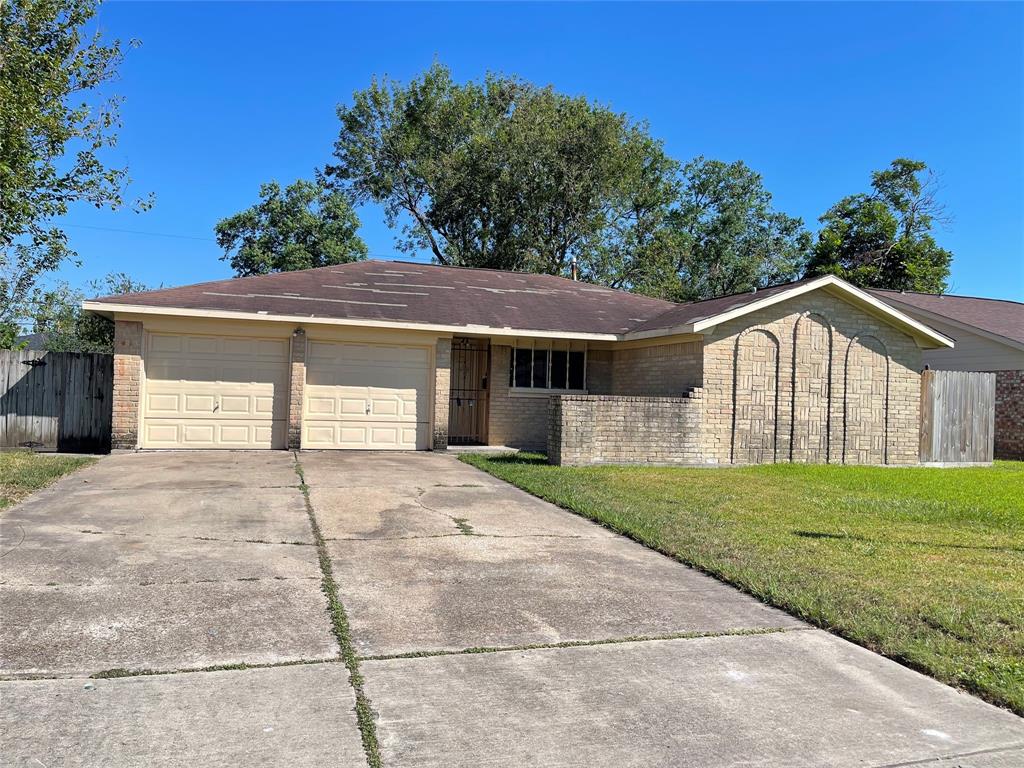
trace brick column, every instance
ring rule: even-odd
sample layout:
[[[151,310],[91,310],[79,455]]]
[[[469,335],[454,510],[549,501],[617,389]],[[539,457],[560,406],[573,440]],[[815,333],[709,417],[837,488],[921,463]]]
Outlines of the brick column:
[[[291,339],[290,356],[290,383],[288,397],[288,427],[287,444],[289,449],[298,451],[301,447],[302,417],[303,401],[304,397],[306,349],[307,345],[305,330],[300,327],[294,331]]]
[[[135,450],[139,444],[139,417],[143,326],[141,322],[117,320],[115,324],[114,355],[114,372],[112,410],[112,450]]]
[[[439,338],[436,344],[435,360],[434,415],[432,446],[433,450],[446,450],[448,445],[449,400],[450,396],[451,367],[451,338]]]

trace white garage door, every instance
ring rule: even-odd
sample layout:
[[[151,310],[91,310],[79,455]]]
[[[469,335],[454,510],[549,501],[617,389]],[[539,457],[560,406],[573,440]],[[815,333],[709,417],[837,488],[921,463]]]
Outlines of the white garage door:
[[[281,339],[164,334],[150,334],[145,361],[145,380],[141,446],[147,448],[285,448],[286,441],[289,341]]]
[[[395,450],[423,449],[428,448],[430,348],[311,341],[307,351],[305,397],[303,413],[302,446],[308,448]]]

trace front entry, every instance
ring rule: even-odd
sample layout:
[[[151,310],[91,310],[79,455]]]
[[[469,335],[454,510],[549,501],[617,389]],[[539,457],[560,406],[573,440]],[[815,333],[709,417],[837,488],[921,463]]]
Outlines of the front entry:
[[[452,345],[448,443],[452,445],[484,445],[487,441],[488,387],[489,367],[489,341],[485,339],[453,338]]]

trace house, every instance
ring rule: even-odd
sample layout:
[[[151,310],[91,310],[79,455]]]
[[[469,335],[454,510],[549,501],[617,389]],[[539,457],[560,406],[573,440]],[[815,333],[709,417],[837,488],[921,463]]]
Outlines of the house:
[[[83,306],[115,320],[114,448],[443,449],[452,444],[480,444],[546,450],[555,462],[750,463],[777,461],[911,464],[918,461],[919,376],[925,351],[953,346],[949,338],[889,303],[830,275],[697,303],[677,304],[553,276],[384,261],[364,261],[310,270],[214,282],[97,299]]]
[[[934,370],[980,371],[996,373],[995,443],[995,458],[1024,460],[1024,303],[1002,300],[951,295],[939,295],[908,292],[872,291],[875,296],[955,340],[956,348],[936,348],[923,351],[923,363]]]

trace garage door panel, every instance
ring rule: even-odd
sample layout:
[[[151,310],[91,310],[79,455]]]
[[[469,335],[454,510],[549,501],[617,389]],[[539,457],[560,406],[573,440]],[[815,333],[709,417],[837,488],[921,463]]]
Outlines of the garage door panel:
[[[214,421],[208,420],[185,422],[149,418],[144,424],[144,446],[154,448],[192,448],[197,449],[220,448],[235,448],[242,449],[282,445],[285,438],[285,425],[277,421],[249,422],[235,420]]]
[[[303,429],[303,446],[324,448],[387,449],[409,450],[427,447],[430,381],[430,349],[425,347],[408,347],[311,341],[307,361]]]
[[[285,446],[286,434],[288,375],[288,345],[283,340],[153,334],[149,338],[145,363],[146,373],[142,447],[223,448],[272,448]]]

